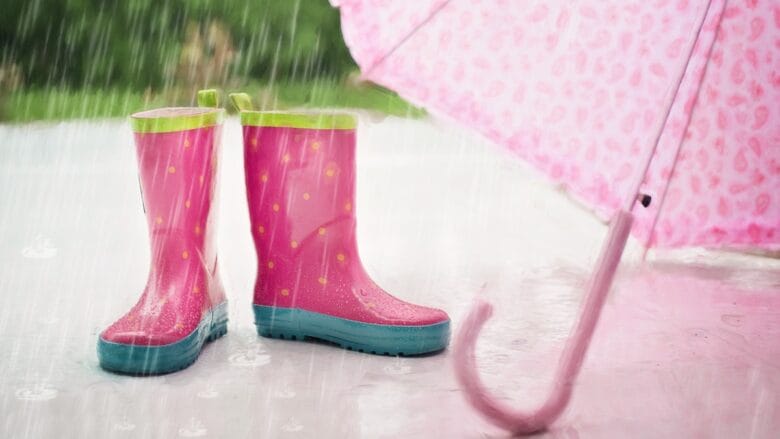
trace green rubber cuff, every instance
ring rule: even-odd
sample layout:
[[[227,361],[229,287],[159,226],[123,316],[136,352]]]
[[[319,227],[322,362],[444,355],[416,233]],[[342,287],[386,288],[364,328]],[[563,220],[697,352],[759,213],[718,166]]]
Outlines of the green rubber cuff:
[[[228,96],[240,114],[242,125],[247,126],[294,128],[311,129],[354,130],[357,126],[357,118],[349,113],[327,112],[318,112],[314,111],[308,112],[264,111],[255,111],[250,96],[245,93],[233,93]]]
[[[218,96],[216,90],[200,90],[197,97],[200,109],[191,107],[171,108],[164,108],[131,114],[130,121],[133,131],[137,133],[158,133],[182,131],[219,125],[223,123],[225,116],[225,111],[218,108]],[[175,112],[187,110],[189,114],[176,115]],[[163,113],[156,117],[155,113]]]
[[[314,129],[349,130],[354,130],[357,126],[357,120],[355,116],[347,113],[313,112],[275,112],[241,111],[241,123],[245,126],[276,127]]]

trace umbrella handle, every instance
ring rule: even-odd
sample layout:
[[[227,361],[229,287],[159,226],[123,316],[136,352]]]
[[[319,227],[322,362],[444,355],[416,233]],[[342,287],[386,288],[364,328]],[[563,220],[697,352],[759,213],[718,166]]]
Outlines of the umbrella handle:
[[[571,396],[573,386],[582,364],[629,235],[633,219],[632,213],[620,210],[616,213],[611,222],[610,228],[597,265],[589,284],[579,319],[568,340],[561,356],[555,376],[553,388],[544,403],[537,409],[530,411],[519,411],[510,407],[488,393],[477,371],[474,349],[481,329],[492,314],[492,306],[483,300],[478,299],[458,332],[454,345],[454,361],[456,377],[465,390],[466,398],[472,406],[494,424],[515,434],[529,434],[546,429],[565,409]]]

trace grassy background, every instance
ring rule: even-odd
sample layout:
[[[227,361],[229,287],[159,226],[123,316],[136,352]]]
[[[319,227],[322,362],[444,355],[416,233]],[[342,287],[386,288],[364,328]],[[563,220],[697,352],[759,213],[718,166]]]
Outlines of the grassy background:
[[[53,88],[19,89],[0,100],[0,121],[19,123],[40,120],[56,120],[102,118],[121,118],[137,111],[168,106],[181,106],[194,105],[194,93],[183,90],[169,90],[164,93],[141,92],[132,90],[86,88],[82,89]],[[341,82],[316,82],[278,85],[272,88],[257,84],[248,85],[240,90],[249,93],[258,109],[324,108],[344,108],[368,110],[395,116],[417,118],[426,115],[425,111],[406,102],[396,94],[380,87],[369,85],[356,86]],[[223,92],[222,103],[231,112],[235,112],[231,105],[227,105],[227,98]]]

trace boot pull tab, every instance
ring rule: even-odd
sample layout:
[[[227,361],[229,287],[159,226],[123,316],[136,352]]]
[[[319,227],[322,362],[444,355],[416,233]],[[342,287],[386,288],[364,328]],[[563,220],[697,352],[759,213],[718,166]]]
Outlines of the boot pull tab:
[[[218,108],[219,103],[218,94],[216,89],[206,89],[198,91],[197,96],[197,102],[199,107],[210,108]]]
[[[254,111],[250,96],[246,93],[232,93],[228,95],[230,99],[235,108],[240,112],[247,111]]]

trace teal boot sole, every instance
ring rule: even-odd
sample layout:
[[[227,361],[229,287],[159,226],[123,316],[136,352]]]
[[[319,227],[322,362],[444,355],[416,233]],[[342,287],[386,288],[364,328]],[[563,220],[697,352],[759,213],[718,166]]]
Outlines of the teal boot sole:
[[[321,314],[300,309],[253,305],[258,334],[265,337],[292,340],[318,339],[332,343],[349,350],[382,355],[401,356],[408,356],[426,354],[443,350],[447,347],[450,336],[450,324],[449,320],[437,324],[417,326],[385,325],[366,323]]]
[[[171,373],[185,368],[195,362],[199,355],[204,344],[216,340],[227,333],[227,303],[223,302],[209,311],[196,329],[180,341],[166,345],[154,346],[137,345],[109,342],[99,337],[97,351],[100,365],[103,369],[114,372],[135,375],[153,375]]]

